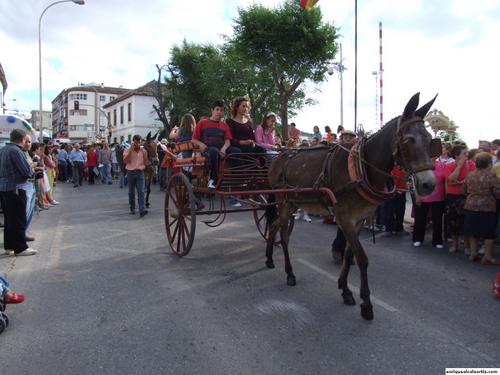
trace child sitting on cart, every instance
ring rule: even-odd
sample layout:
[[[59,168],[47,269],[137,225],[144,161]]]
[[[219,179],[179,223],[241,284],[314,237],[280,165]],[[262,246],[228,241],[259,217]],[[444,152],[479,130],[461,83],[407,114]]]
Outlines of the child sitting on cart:
[[[231,154],[241,154],[241,149],[229,145],[232,137],[229,127],[225,122],[221,121],[225,111],[225,104],[220,100],[216,100],[212,106],[212,117],[200,120],[196,126],[192,138],[193,143],[200,148],[201,152],[208,156],[210,167],[210,177],[207,188],[214,190],[218,182],[217,167],[222,159]],[[241,159],[235,158],[231,160],[232,168],[241,166]]]

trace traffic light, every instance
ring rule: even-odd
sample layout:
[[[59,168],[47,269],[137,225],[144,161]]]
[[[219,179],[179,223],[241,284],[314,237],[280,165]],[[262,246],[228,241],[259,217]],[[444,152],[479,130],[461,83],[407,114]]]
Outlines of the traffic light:
[[[79,110],[79,101],[77,100],[75,101],[74,102],[74,110]]]

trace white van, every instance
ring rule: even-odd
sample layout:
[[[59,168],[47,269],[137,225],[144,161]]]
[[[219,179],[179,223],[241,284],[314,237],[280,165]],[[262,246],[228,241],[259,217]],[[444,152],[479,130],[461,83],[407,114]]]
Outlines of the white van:
[[[15,115],[0,115],[0,147],[3,147],[6,143],[10,142],[10,134],[13,129],[22,129],[26,131],[30,134],[33,142],[37,142],[37,134],[31,126],[27,121]]]

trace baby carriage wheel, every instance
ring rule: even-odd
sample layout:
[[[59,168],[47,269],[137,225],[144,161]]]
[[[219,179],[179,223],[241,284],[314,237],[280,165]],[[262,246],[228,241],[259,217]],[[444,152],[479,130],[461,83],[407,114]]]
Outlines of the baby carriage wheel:
[[[7,327],[7,323],[3,316],[3,314],[0,318],[0,334],[3,333],[4,329]]]
[[[3,318],[6,324],[6,328],[7,327],[9,326],[9,320],[8,316],[4,313],[2,313],[4,312],[0,313],[1,318]]]

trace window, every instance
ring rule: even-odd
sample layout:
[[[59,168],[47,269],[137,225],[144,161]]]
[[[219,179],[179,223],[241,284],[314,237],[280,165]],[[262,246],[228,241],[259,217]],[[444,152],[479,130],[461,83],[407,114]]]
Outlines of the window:
[[[124,136],[122,136],[124,135],[120,136],[120,143],[123,143],[124,141]]]
[[[70,127],[70,131],[90,131],[95,128],[93,124],[85,124],[83,125],[71,125]]]
[[[87,94],[70,94],[69,97],[70,95],[70,100],[87,100]]]
[[[120,124],[123,124],[124,110],[123,106],[121,106],[120,109]]]
[[[130,135],[129,133],[127,137],[127,142],[130,143],[131,143],[132,137],[131,133]]]
[[[87,110],[85,109],[82,109],[78,110],[70,110],[70,116],[87,116]]]
[[[117,112],[115,108],[113,111],[113,124],[116,125],[117,123]]]
[[[99,98],[100,103],[101,102],[105,102],[106,98],[105,95],[100,95]]]
[[[116,100],[114,99],[117,97],[113,96],[110,96],[110,101]]]
[[[111,118],[111,113],[109,112],[107,112],[107,118],[110,122],[111,120],[110,121]],[[110,125],[112,125],[111,123]]]
[[[133,121],[131,119],[132,115],[131,117],[132,114],[131,113],[132,108],[131,107],[131,103],[128,103],[127,107],[128,113],[128,122],[129,122]]]

